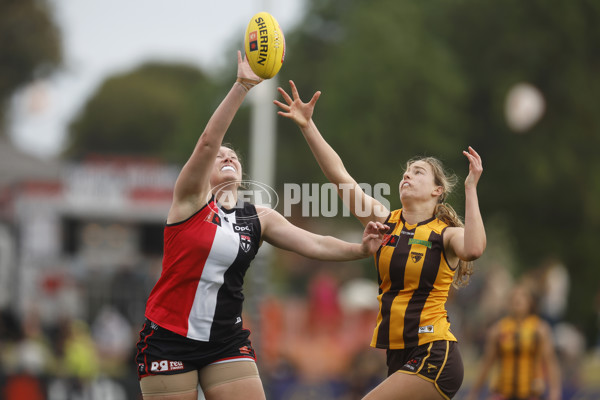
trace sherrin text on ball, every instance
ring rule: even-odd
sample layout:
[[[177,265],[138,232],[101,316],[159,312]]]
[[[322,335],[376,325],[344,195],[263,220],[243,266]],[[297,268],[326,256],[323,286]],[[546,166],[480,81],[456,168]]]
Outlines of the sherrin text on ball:
[[[284,60],[285,54],[285,39],[282,31],[274,17],[270,14],[266,12],[260,12],[253,16],[248,25],[245,36],[245,52],[250,66],[254,72],[260,77],[264,79],[269,79],[275,76],[280,70]]]

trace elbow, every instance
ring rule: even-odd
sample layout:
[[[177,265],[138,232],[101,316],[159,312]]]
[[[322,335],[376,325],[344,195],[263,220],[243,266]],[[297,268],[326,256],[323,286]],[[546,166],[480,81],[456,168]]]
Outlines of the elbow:
[[[468,262],[478,260],[484,253],[486,246],[484,242],[481,246],[478,246],[474,248],[470,249],[470,251],[464,253],[462,258],[461,259]]]

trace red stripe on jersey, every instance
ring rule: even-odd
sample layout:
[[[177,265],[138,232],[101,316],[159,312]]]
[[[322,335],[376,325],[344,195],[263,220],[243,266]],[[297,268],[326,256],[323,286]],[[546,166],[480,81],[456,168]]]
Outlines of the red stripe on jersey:
[[[164,246],[163,269],[159,280],[153,289],[147,302],[146,317],[152,321],[158,322],[160,326],[183,336],[187,336],[188,328],[188,318],[191,311],[199,282],[212,247],[217,228],[215,224],[207,220],[207,216],[212,215],[213,209],[217,209],[215,203],[211,202],[191,217],[180,223],[167,225],[164,230]]]

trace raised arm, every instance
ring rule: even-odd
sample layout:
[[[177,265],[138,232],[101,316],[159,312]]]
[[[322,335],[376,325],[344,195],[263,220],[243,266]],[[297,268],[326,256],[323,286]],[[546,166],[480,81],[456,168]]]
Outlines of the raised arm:
[[[365,258],[375,253],[381,245],[384,233],[390,228],[379,222],[369,222],[365,228],[363,235],[362,243],[350,243],[331,236],[323,236],[309,232],[292,224],[276,211],[257,206],[257,211],[259,212],[262,229],[262,239],[278,248],[295,252],[309,258],[330,261],[347,261]]]
[[[259,83],[261,79],[253,73],[246,59],[242,59],[241,52],[237,51],[238,63],[237,79],[228,93],[212,115],[198,141],[190,157],[182,169],[175,183],[173,202],[169,211],[167,222],[177,222],[188,218],[206,203],[211,191],[210,182],[210,174],[225,134],[250,88]]]
[[[321,92],[316,92],[308,103],[301,102],[298,91],[293,81],[290,82],[292,97],[288,95],[286,91],[279,87],[278,89],[286,104],[276,100],[273,102],[281,109],[278,114],[295,122],[299,127],[320,167],[329,181],[337,186],[338,193],[346,205],[356,218],[365,226],[370,221],[384,222],[389,214],[389,210],[382,204],[374,198],[364,193],[357,183],[346,169],[340,157],[322,136],[312,118],[313,111]]]
[[[479,207],[477,192],[477,184],[483,171],[481,158],[477,152],[471,147],[466,151],[462,151],[469,161],[469,173],[465,181],[465,224],[464,228],[448,228],[446,238],[449,242],[448,250],[462,260],[471,261],[480,257],[483,253],[486,247],[486,235],[484,226]]]

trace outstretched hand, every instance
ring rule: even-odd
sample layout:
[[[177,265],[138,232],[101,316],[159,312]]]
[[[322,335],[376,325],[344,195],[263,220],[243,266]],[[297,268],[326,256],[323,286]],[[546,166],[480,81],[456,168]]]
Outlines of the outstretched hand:
[[[463,154],[468,158],[469,162],[469,173],[465,181],[465,188],[471,187],[475,188],[483,171],[482,161],[479,155],[473,148],[469,146],[468,151],[463,151]]]
[[[311,119],[316,103],[322,93],[318,90],[309,102],[305,103],[301,101],[298,91],[293,81],[289,81],[291,87],[292,97],[290,97],[286,91],[280,87],[278,87],[278,91],[282,96],[286,103],[285,104],[277,100],[272,101],[282,110],[277,114],[292,120],[301,128],[306,127]]]
[[[371,221],[365,226],[363,235],[362,244],[362,248],[363,252],[367,255],[371,255],[377,252],[382,243],[385,233],[389,231],[389,226],[383,224],[379,222]]]
[[[246,55],[242,59],[241,51],[238,50],[237,54],[238,58],[238,64],[237,77],[239,82],[248,90],[263,81],[263,79],[256,75],[251,68],[249,64]]]

